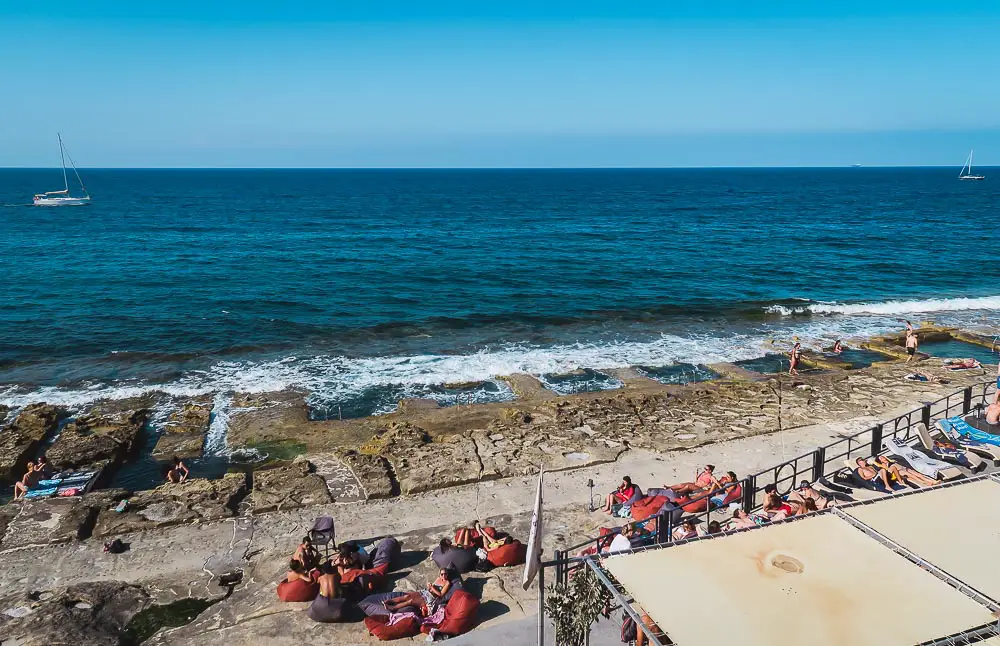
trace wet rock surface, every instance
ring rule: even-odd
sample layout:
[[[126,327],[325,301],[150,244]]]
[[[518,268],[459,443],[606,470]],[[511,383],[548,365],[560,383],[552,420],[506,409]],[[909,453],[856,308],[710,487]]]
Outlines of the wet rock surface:
[[[0,604],[0,638],[3,644],[14,644],[20,646],[118,646],[122,632],[131,619],[150,604],[149,596],[138,586],[117,582],[92,582],[50,592],[20,595],[4,599]]]
[[[234,395],[229,416],[227,439],[231,446],[242,447],[251,447],[258,444],[295,438],[295,430],[309,423],[308,407],[302,393],[294,392],[278,392],[259,394],[238,393]]]
[[[169,459],[174,456],[185,458],[200,457],[203,452],[204,440],[209,427],[214,398],[210,394],[185,401],[181,408],[170,415],[165,425],[164,430],[152,452],[153,456],[162,459]]]
[[[10,424],[0,430],[0,483],[9,483],[20,479],[24,474],[27,462],[34,458],[44,439],[56,430],[59,420],[63,413],[60,408],[43,403],[36,403],[25,407]]]
[[[234,516],[238,504],[245,494],[246,480],[244,474],[227,474],[219,480],[193,479],[180,483],[168,483],[154,489],[136,492],[129,497],[127,511],[119,512],[109,508],[99,512],[93,532],[95,537],[105,537],[184,523],[195,523],[226,518]]]
[[[138,439],[149,416],[152,405],[152,397],[137,398],[99,402],[64,426],[59,436],[47,452],[50,463],[57,469],[75,468],[97,466],[115,466],[135,451]]]
[[[298,458],[290,464],[267,469],[255,470],[253,474],[253,489],[249,496],[249,500],[255,513],[308,506],[331,502],[331,496],[325,480],[314,472],[311,463],[304,458]]]

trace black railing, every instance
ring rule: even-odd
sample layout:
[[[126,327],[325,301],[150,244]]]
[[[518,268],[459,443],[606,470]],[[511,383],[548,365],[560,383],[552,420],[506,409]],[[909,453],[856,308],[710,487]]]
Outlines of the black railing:
[[[748,513],[763,506],[764,489],[773,484],[780,495],[788,494],[801,480],[813,482],[825,477],[831,477],[857,457],[871,458],[881,454],[886,440],[895,438],[907,443],[916,436],[916,424],[923,423],[930,429],[933,420],[966,414],[986,407],[996,390],[996,382],[990,381],[965,388],[869,428],[785,461],[767,469],[747,476],[737,483],[728,483],[725,490],[738,485],[742,487],[742,508]],[[556,582],[565,584],[571,571],[581,565],[582,561],[574,556],[577,552],[593,547],[598,555],[613,538],[614,534],[590,539],[556,552],[555,559],[547,564],[556,567]],[[660,513],[650,519],[625,525],[645,524],[652,520],[655,528],[651,540],[658,543],[671,541],[674,527],[671,514]],[[703,511],[684,514],[684,520],[693,519],[709,525],[713,513],[720,514],[726,509],[713,509],[710,500],[706,500],[707,508]],[[685,506],[720,495],[717,490],[686,501]]]

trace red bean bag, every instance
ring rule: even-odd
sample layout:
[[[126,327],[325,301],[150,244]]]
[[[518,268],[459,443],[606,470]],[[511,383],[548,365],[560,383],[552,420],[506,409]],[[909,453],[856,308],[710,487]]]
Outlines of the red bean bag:
[[[677,501],[684,511],[690,513],[697,513],[706,511],[709,503],[709,496],[703,493],[700,493],[696,495],[697,500],[693,500],[689,497],[684,497]]]
[[[314,600],[319,592],[319,584],[315,582],[308,582],[300,579],[290,582],[287,579],[280,582],[277,587],[277,595],[280,600],[286,602],[306,602]]]
[[[495,567],[503,567],[524,564],[526,560],[526,556],[527,546],[519,541],[513,541],[492,550],[487,553],[487,561]]]
[[[651,497],[645,497],[634,502],[631,507],[631,516],[634,521],[643,521],[659,512],[668,499],[664,496],[655,496]]]
[[[742,487],[739,483],[737,485],[728,490],[727,494],[723,501],[723,507],[733,502],[741,502],[743,495]]]
[[[388,623],[389,617],[384,615],[365,617],[364,623],[370,634],[382,641],[386,641],[411,637],[418,635],[421,631],[421,625],[419,620],[415,617],[409,617],[390,625]]]
[[[463,590],[456,590],[445,608],[445,618],[437,627],[425,623],[421,628],[422,632],[429,633],[431,628],[435,628],[440,632],[452,637],[466,633],[475,625],[477,612],[480,604],[479,599],[467,591]]]

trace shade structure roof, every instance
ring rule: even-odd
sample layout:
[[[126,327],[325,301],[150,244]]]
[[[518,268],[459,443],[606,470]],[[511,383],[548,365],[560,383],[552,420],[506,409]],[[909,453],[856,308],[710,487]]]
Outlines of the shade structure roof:
[[[1000,590],[1000,512],[1000,483],[985,478],[965,485],[933,488],[925,493],[888,497],[878,502],[819,513],[755,529],[605,558],[601,565],[678,646],[764,646],[809,644],[816,646],[907,646],[934,642],[948,635],[957,635],[997,623],[992,600],[968,592],[971,585],[960,580],[964,575],[978,582],[987,597]],[[973,570],[978,551],[992,545],[997,566]],[[968,514],[993,517],[956,529],[941,520],[956,517],[963,518]],[[954,556],[947,539],[963,533],[972,533],[956,544],[968,548],[966,556]],[[901,551],[892,541],[908,544]],[[952,506],[944,514],[940,504]]]
[[[991,479],[984,479],[958,486],[942,487],[876,504],[853,506],[844,510],[850,515],[905,548],[919,555],[994,600],[1000,600],[1000,484]]]

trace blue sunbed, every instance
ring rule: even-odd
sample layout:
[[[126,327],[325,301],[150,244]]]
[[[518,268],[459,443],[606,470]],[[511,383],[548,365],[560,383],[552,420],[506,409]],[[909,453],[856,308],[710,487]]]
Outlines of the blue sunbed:
[[[975,442],[996,446],[1000,446],[1000,435],[996,435],[983,431],[972,426],[961,417],[951,417],[953,418],[942,419],[937,422],[946,435],[954,437],[954,433],[963,436],[962,445],[968,447],[973,447]]]

